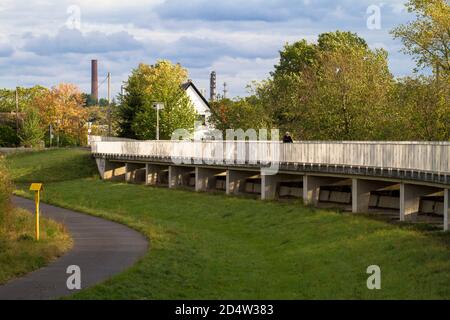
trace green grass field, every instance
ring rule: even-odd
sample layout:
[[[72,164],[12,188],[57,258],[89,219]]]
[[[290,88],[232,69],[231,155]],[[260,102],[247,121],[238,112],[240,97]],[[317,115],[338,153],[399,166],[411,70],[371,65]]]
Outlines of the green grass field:
[[[157,188],[102,181],[97,176],[94,162],[87,151],[66,149],[29,154],[19,154],[8,158],[19,194],[27,195],[26,188],[31,181],[45,182],[44,201],[121,222],[139,230],[151,239],[150,249],[147,255],[131,269],[93,288],[85,290],[73,297],[81,299],[403,299],[450,299],[450,236],[432,228],[420,228],[409,225],[392,225],[369,217],[304,207],[299,203],[281,203]],[[382,273],[382,289],[377,291],[368,290],[366,268],[371,265],[380,265]]]

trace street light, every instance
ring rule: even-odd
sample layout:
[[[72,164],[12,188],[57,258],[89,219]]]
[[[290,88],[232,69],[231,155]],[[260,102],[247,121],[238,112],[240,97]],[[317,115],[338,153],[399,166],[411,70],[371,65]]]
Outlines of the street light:
[[[159,110],[163,110],[164,108],[164,103],[160,102],[156,102],[154,103],[153,104],[153,108],[156,110],[157,114],[157,118],[156,135],[156,140],[160,141],[159,132]]]

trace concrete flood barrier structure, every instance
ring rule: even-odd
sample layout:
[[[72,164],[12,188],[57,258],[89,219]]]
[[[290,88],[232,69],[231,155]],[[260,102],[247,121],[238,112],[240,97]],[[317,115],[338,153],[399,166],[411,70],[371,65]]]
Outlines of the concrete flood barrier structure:
[[[438,218],[444,229],[449,230],[450,142],[326,142],[312,141],[289,144],[267,141],[144,141],[94,138],[91,142],[92,153],[102,178],[152,185],[160,185],[172,188],[184,187],[201,191],[220,191],[230,195],[249,194],[268,200],[283,198],[298,198],[311,205],[330,204],[339,205],[355,213],[364,213],[386,209],[396,213],[400,221],[414,221],[425,214]]]

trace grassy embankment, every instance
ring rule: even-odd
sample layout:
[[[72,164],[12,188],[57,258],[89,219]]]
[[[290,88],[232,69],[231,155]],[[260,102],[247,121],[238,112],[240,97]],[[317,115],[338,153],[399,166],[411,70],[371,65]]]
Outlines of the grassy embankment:
[[[19,194],[27,195],[26,187],[31,180],[41,180],[46,184],[45,201],[121,222],[139,230],[151,239],[151,248],[147,255],[131,269],[93,288],[81,292],[73,298],[104,299],[318,299],[340,298],[361,299],[411,298],[416,299],[450,299],[450,236],[431,228],[419,228],[408,225],[392,225],[363,216],[304,207],[299,203],[279,203],[232,197],[101,181],[97,176],[94,162],[87,151],[67,149],[29,154],[16,155],[9,158]],[[380,265],[382,273],[382,291],[369,291],[366,286],[366,268],[371,265]]]
[[[35,232],[35,223],[34,216],[28,211],[12,207],[9,200],[12,189],[6,167],[3,165],[3,161],[0,157],[0,285],[13,278],[21,276],[31,271],[42,267],[61,255],[72,246],[72,241],[62,225],[46,219],[41,219],[41,240],[38,242],[34,240]]]

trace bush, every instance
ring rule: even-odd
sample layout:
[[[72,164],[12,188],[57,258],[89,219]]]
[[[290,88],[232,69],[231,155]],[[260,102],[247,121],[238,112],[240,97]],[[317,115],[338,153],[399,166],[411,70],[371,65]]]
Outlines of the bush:
[[[36,110],[30,110],[28,113],[26,118],[23,124],[23,127],[20,134],[20,140],[22,141],[22,145],[26,147],[36,147],[40,146],[42,140],[43,140],[45,133],[41,126],[41,118]]]
[[[11,127],[7,125],[0,125],[0,147],[15,147],[19,145],[20,141],[18,136],[17,135],[16,130]]]
[[[10,201],[10,196],[12,192],[12,184],[10,180],[5,160],[0,155],[0,224],[2,223],[5,217],[5,214],[9,211]]]

